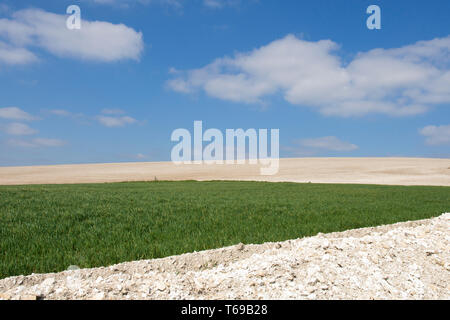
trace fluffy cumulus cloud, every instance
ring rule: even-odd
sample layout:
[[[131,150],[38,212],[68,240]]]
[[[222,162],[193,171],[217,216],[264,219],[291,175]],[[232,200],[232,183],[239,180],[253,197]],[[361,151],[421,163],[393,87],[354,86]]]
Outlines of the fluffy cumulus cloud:
[[[427,145],[435,146],[442,145],[450,145],[450,125],[445,125],[437,126],[431,125],[423,128],[419,131],[422,136],[427,137],[425,141]]]
[[[450,103],[450,37],[418,42],[404,47],[391,49],[377,49],[357,54],[350,62],[344,62],[339,53],[339,47],[334,41],[324,40],[315,42],[302,40],[292,35],[288,35],[265,46],[246,53],[238,53],[232,57],[219,58],[202,68],[175,73],[175,77],[168,81],[168,86],[178,92],[191,93],[201,90],[210,96],[228,101],[248,103],[260,103],[272,95],[279,93],[291,104],[313,108],[325,115],[346,116],[356,116],[371,113],[379,113],[397,116],[412,115],[422,113],[434,105]]]
[[[139,60],[141,54],[143,50],[143,37],[141,33],[123,24],[114,24],[107,22],[82,20],[81,30],[69,30],[66,26],[67,15],[54,14],[40,9],[27,9],[13,12],[10,18],[0,19],[0,62],[11,64],[28,63],[38,59],[30,50],[36,47],[43,49],[57,56],[104,62],[112,62],[125,59]]]

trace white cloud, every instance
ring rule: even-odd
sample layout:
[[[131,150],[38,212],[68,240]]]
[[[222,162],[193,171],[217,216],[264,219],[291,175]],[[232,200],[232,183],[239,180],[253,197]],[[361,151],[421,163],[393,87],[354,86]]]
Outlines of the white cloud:
[[[28,113],[16,107],[7,107],[5,108],[0,108],[0,118],[8,119],[13,120],[24,120],[29,121],[38,119]]]
[[[38,133],[38,131],[32,128],[25,124],[21,123],[13,122],[15,123],[10,123],[6,125],[2,126],[2,130],[6,133],[10,135],[32,135]]]
[[[101,124],[107,127],[122,127],[126,125],[135,123],[138,121],[137,120],[131,117],[127,116],[116,117],[108,116],[98,116],[97,119],[100,123]]]
[[[38,61],[38,58],[30,51],[24,48],[19,48],[13,47],[1,41],[0,42],[0,63],[12,65],[16,65],[27,64],[33,62]]]
[[[37,59],[32,52],[28,51],[27,47],[39,47],[59,57],[67,57],[104,62],[112,62],[125,59],[139,60],[144,47],[142,33],[122,24],[114,24],[107,22],[82,20],[81,30],[70,30],[66,28],[66,20],[68,16],[56,14],[37,9],[26,9],[12,13],[12,19],[0,19],[0,36],[8,40],[9,49],[3,49],[10,51],[9,56],[2,52],[2,47],[0,43],[0,61],[11,63],[30,62]]]
[[[60,147],[65,145],[66,143],[65,141],[57,139],[39,138],[35,138],[30,140],[12,139],[8,141],[8,144],[12,146],[19,147],[31,148],[42,147]]]
[[[246,53],[239,53],[232,57],[220,58],[199,69],[189,70],[168,81],[168,86],[177,92],[188,93],[203,90],[207,95],[228,101],[248,103],[261,103],[269,96],[279,93],[291,104],[314,108],[324,115],[355,116],[371,113],[379,113],[397,116],[412,115],[425,112],[431,106],[450,102],[450,37],[418,42],[412,45],[394,49],[376,49],[358,54],[347,64],[337,53],[339,46],[331,40],[312,42],[299,39],[292,35],[288,35],[265,46]]]
[[[437,126],[432,125],[424,127],[420,130],[419,131],[420,134],[426,137],[425,141],[427,145],[433,145],[431,146],[442,145],[450,145],[450,125],[445,125]]]

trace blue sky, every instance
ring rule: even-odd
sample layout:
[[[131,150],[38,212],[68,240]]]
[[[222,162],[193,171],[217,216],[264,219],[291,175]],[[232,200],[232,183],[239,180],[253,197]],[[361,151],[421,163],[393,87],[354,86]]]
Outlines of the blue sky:
[[[280,128],[281,157],[319,156],[359,157],[376,156],[450,157],[450,2],[446,0],[410,1],[319,0],[315,1],[235,0],[49,0],[43,1],[1,0],[0,5],[0,162],[1,166],[132,161],[168,161],[174,143],[170,141],[171,132],[178,128],[192,129],[194,120],[202,120],[205,128]],[[67,18],[66,7],[75,3],[81,8],[82,30],[67,30],[65,23]],[[366,8],[373,3],[381,7],[381,30],[368,30]]]

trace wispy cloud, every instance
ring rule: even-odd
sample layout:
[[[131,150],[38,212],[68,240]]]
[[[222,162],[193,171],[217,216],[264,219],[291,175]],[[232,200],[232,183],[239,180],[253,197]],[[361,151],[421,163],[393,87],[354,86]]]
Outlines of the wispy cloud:
[[[419,130],[419,133],[425,137],[427,137],[425,141],[427,145],[435,146],[442,145],[450,145],[450,125],[445,125],[437,126],[431,125],[423,128]]]
[[[280,92],[286,101],[292,104],[312,108],[325,115],[344,116],[357,116],[372,113],[379,113],[397,116],[413,115],[425,112],[432,106],[450,102],[450,36],[427,41],[420,41],[412,45],[391,49],[377,49],[360,53],[350,63],[344,63],[338,52],[339,46],[331,40],[311,41],[301,40],[290,35],[247,53],[238,53],[233,57],[220,58],[201,68],[175,74],[168,84],[175,92],[190,93],[200,90],[215,98],[242,103],[259,103]]]
[[[95,4],[102,5],[106,5],[124,8],[129,8],[136,4],[145,5],[158,5],[172,8],[177,9],[182,9],[185,5],[189,3],[198,4],[207,8],[214,9],[220,9],[226,7],[236,7],[241,4],[241,0],[199,0],[195,1],[177,0],[84,0],[84,2],[89,2]],[[245,0],[251,2],[249,1],[257,2],[257,0]]]
[[[352,151],[358,149],[358,146],[354,144],[340,140],[340,139],[334,136],[328,136],[324,137],[316,138],[300,139],[298,142],[299,145],[305,147],[315,149],[319,149],[335,151],[341,152],[346,151]]]
[[[27,124],[14,122],[15,123],[10,123],[0,127],[6,134],[11,135],[32,135],[38,133],[38,131],[28,126]]]
[[[64,109],[54,109],[50,110],[44,110],[44,112],[52,115],[59,116],[57,117],[71,118],[79,120],[81,119],[86,121],[88,117],[84,114],[79,112],[77,113],[72,112]]]
[[[12,146],[19,147],[28,148],[49,147],[60,147],[66,145],[66,142],[62,140],[58,139],[38,138],[33,138],[35,139],[28,140],[16,139],[12,139],[8,140],[8,144]]]
[[[64,117],[69,117],[74,115],[70,112],[66,110],[62,109],[53,109],[48,112],[54,115],[56,115]]]
[[[115,108],[116,109],[110,109],[106,108],[101,111],[102,115],[97,116],[96,118],[101,125],[112,128],[113,127],[124,127],[124,126],[132,124],[137,123],[137,120],[129,116],[124,115],[125,113],[123,110]]]
[[[127,125],[136,123],[138,121],[137,120],[131,117],[127,116],[114,117],[110,116],[105,116],[101,115],[97,117],[97,118],[100,124],[101,124],[107,127],[123,127]]]
[[[326,137],[311,138],[301,139],[294,141],[293,146],[287,146],[282,149],[296,156],[312,156],[320,153],[327,152],[350,152],[358,149],[359,147],[352,143],[344,141],[334,136],[324,136]]]
[[[4,108],[0,108],[0,118],[12,120],[22,120],[27,121],[36,120],[37,118],[26,112],[17,107],[8,107]]]
[[[133,124],[139,122],[131,116],[126,115],[124,110],[116,108],[105,108],[101,110],[101,114],[94,116],[86,115],[82,113],[76,113],[63,109],[57,109],[49,110],[48,113],[62,117],[70,118],[75,119],[82,119],[84,123],[88,123],[92,121],[95,121],[106,127],[111,127],[109,128],[118,127],[122,127]]]
[[[241,2],[240,0],[203,0],[203,5],[209,8],[216,9],[221,9],[225,7],[230,7],[234,6],[234,7],[238,6]]]
[[[95,4],[102,5],[106,5],[123,8],[130,8],[133,4],[148,5],[152,4],[156,5],[160,5],[177,9],[181,9],[183,6],[183,0],[84,0],[84,2],[89,2]]]
[[[28,148],[45,147],[59,147],[65,145],[65,141],[59,139],[55,139],[38,137],[27,139],[10,139],[6,141],[8,145],[18,147]],[[11,136],[19,136],[36,135],[39,131],[32,128],[28,125],[20,122],[12,122],[0,125],[0,130]],[[8,107],[6,108],[0,108],[0,118],[10,120],[17,120],[26,121],[37,120],[39,119],[16,107]]]
[[[0,41],[0,63],[4,64],[13,65],[22,65],[27,64],[38,61],[38,59],[36,55],[27,49],[23,48],[17,48]]]
[[[103,21],[93,21],[83,20],[81,30],[67,30],[66,25],[67,16],[53,13],[38,9],[24,9],[13,13],[10,19],[0,19],[0,37],[9,43],[0,42],[0,62],[11,64],[28,63],[38,59],[30,48],[38,47],[60,57],[67,57],[85,60],[91,60],[103,62],[113,62],[126,59],[139,60],[144,47],[142,34],[123,24],[114,24]]]
[[[119,109],[110,109],[106,108],[101,110],[102,114],[111,115],[120,115],[126,113],[123,110]]]
[[[9,6],[3,3],[0,3],[0,14],[9,12],[11,10]]]

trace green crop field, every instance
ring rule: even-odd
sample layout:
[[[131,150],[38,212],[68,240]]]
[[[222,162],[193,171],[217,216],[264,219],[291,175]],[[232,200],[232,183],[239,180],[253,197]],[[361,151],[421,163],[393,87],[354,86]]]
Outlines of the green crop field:
[[[396,186],[309,184],[252,182],[153,182],[65,185],[0,186],[0,278],[22,274],[64,271],[70,264],[85,267],[104,266],[126,261],[155,258],[242,243],[258,243],[291,239],[323,233],[432,217],[450,211],[450,187],[410,187]]]

